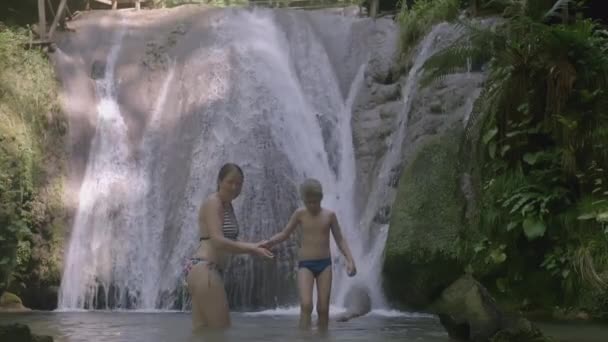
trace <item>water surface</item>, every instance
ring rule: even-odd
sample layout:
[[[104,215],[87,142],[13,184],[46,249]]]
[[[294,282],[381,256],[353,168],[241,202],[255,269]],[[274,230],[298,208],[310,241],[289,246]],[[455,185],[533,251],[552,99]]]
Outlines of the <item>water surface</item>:
[[[298,309],[287,309],[250,313],[232,313],[233,327],[223,334],[193,334],[191,330],[190,312],[153,312],[113,311],[75,312],[49,312],[35,311],[24,313],[0,313],[0,325],[17,322],[28,324],[34,333],[54,336],[56,342],[196,342],[200,341],[221,342],[254,341],[287,341],[291,342],[318,341],[334,342],[341,341],[397,341],[442,342],[452,341],[440,324],[436,317],[429,315],[378,310],[366,316],[344,323],[332,321],[328,332],[323,334],[314,329],[308,332],[302,332],[297,329]],[[575,323],[555,322],[538,322],[539,327],[556,342],[608,342],[608,325],[604,324],[584,322]],[[340,311],[335,309],[333,316]]]
[[[191,330],[190,314],[182,312],[114,312],[109,311],[81,312],[36,312],[13,314],[0,314],[0,324],[15,322],[27,323],[35,333],[55,336],[55,342],[146,342],[243,341],[287,341],[291,342],[308,341],[410,341],[431,342],[450,341],[436,317],[414,314],[375,313],[345,323],[331,322],[329,332],[322,334],[314,329],[309,332],[302,332],[296,329],[298,317],[296,310],[291,310],[254,313],[232,313],[233,328],[222,334],[193,334]]]

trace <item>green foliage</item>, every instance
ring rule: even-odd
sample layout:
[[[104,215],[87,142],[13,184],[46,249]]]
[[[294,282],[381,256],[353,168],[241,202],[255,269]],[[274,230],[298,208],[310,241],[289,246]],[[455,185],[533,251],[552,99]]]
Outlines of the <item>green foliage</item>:
[[[0,251],[0,292],[4,291],[9,281],[8,276],[14,270],[20,271],[12,275],[30,274],[32,270],[26,266],[34,252],[46,248],[33,243],[35,237],[47,232],[48,223],[55,217],[60,217],[60,179],[52,179],[60,172],[50,173],[46,164],[56,163],[53,167],[57,170],[61,169],[62,135],[65,131],[65,124],[58,114],[56,83],[52,69],[47,59],[40,51],[22,49],[28,38],[25,29],[10,29],[0,25],[0,240],[2,244]]]
[[[430,30],[433,25],[443,21],[449,21],[453,19],[457,16],[459,8],[459,0],[416,0],[410,8],[403,3],[397,18],[400,24],[401,36],[401,48],[403,52],[407,52],[416,42]]]
[[[38,22],[38,0],[2,0],[2,9],[0,9],[0,21],[12,25],[26,25]],[[47,22],[50,23],[57,8],[61,0],[45,0],[46,8]],[[67,6],[71,11],[84,10],[87,0],[67,0]],[[49,8],[49,3],[53,7],[53,12]]]
[[[480,148],[477,158],[482,165],[482,177],[480,221],[482,236],[470,253],[472,270],[505,288],[504,278],[514,285],[528,269],[531,263],[559,281],[566,302],[589,289],[606,292],[608,279],[604,271],[608,269],[608,174],[605,170],[608,166],[608,33],[590,20],[569,18],[561,14],[564,8],[576,6],[573,1],[539,1],[508,0],[487,2],[502,6],[505,19],[490,29],[467,23],[460,24],[468,32],[451,47],[430,58],[426,65],[425,83],[455,72],[466,70],[467,63],[486,64],[488,73],[484,94],[471,118],[472,124],[478,124],[479,134],[468,134]]]

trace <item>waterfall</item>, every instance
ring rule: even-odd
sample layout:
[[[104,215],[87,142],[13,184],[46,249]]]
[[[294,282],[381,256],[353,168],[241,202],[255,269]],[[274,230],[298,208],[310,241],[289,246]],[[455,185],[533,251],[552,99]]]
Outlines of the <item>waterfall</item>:
[[[114,30],[103,79],[95,80],[98,103],[95,130],[82,183],[63,274],[59,299],[59,309],[185,309],[181,269],[183,261],[194,252],[198,244],[197,213],[202,200],[214,190],[218,168],[227,161],[236,162],[244,168],[245,182],[241,196],[234,202],[244,241],[257,241],[269,237],[283,228],[292,212],[300,205],[297,185],[307,177],[317,178],[324,186],[323,206],[335,211],[358,265],[359,274],[353,278],[346,277],[338,248],[332,243],[334,262],[333,304],[340,306],[351,282],[360,280],[373,288],[372,299],[375,307],[385,306],[379,284],[385,234],[368,240],[374,215],[388,191],[391,169],[399,160],[406,123],[402,122],[393,137],[393,147],[383,159],[378,182],[370,195],[356,192],[356,164],[351,125],[354,99],[363,88],[372,53],[364,43],[382,30],[381,21],[311,12],[275,10],[218,9],[180,19],[179,25],[166,26],[160,21],[139,30],[126,27],[124,20],[108,29]],[[277,247],[275,260],[267,261],[247,256],[234,256],[227,272],[226,285],[231,303],[236,310],[292,305],[297,302],[295,280],[297,237]],[[129,87],[151,89],[144,97],[153,103],[144,109],[145,123],[140,139],[134,143],[128,138],[135,99],[118,96]],[[167,40],[160,53],[159,69],[145,69],[137,58],[143,54],[134,43],[151,36],[158,41]],[[427,53],[424,48],[410,72],[404,91],[404,107],[408,107],[409,91],[417,83],[417,73]],[[355,209],[357,196],[370,196],[369,204],[363,212]],[[119,66],[140,70],[129,74],[117,72]],[[138,14],[129,14],[128,21],[135,20]],[[143,57],[157,56],[155,51]]]
[[[120,214],[124,204],[122,196],[126,197],[125,187],[128,186],[128,178],[132,169],[129,164],[126,132],[127,128],[120,111],[120,107],[116,100],[116,89],[114,72],[125,30],[117,30],[113,38],[114,43],[108,55],[104,77],[97,80],[95,85],[99,100],[97,108],[97,128],[91,145],[90,158],[87,165],[79,196],[79,207],[75,217],[72,235],[66,257],[65,268],[59,295],[59,308],[85,308],[94,306],[98,290],[109,291],[108,283],[96,284],[99,278],[110,278],[117,263],[116,256],[111,253],[110,247],[114,241],[121,242],[114,235],[115,226],[111,218]]]
[[[364,284],[370,289],[373,309],[381,309],[387,307],[382,291],[381,273],[383,265],[383,252],[389,228],[389,224],[378,224],[374,222],[374,217],[383,209],[391,206],[396,195],[396,182],[401,173],[401,165],[403,161],[403,148],[408,126],[408,115],[411,109],[412,101],[419,83],[422,67],[434,51],[433,46],[439,34],[446,29],[447,24],[438,24],[422,40],[419,44],[419,50],[413,59],[413,63],[402,85],[401,96],[402,105],[401,110],[397,118],[398,124],[390,137],[390,146],[380,162],[372,189],[368,196],[368,200],[364,212],[359,218],[358,226],[363,228],[348,231],[349,240],[367,242],[355,245],[357,258],[359,262],[359,271]],[[337,303],[343,303],[345,292],[353,282],[361,282],[361,279],[350,279],[339,273],[336,277],[341,288],[336,295]]]

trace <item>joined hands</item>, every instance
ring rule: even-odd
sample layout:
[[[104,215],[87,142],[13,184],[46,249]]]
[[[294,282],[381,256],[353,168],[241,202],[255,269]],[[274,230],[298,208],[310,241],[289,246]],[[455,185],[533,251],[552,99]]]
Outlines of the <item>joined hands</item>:
[[[274,259],[274,254],[269,250],[267,242],[269,242],[265,240],[257,243],[252,243],[253,247],[253,254],[263,257],[272,259],[273,257]]]

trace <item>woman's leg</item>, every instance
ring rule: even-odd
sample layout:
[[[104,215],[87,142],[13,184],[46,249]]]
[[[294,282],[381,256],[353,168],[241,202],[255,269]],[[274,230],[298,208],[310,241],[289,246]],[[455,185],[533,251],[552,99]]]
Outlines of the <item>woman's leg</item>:
[[[231,324],[229,308],[227,297],[223,280],[219,272],[215,270],[209,270],[209,289],[205,298],[205,304],[203,308],[203,311],[208,323],[209,328],[216,329],[222,329],[229,328]]]
[[[312,296],[313,293],[314,277],[311,271],[306,268],[300,268],[298,271],[298,284],[300,304],[301,308],[300,315],[299,327],[303,329],[308,329],[311,325],[311,315],[313,307]]]
[[[206,287],[209,281],[209,270],[204,265],[194,265],[190,271],[186,279],[187,280],[188,290],[192,299],[192,322],[193,330],[197,331],[197,330],[206,328],[208,324],[203,310],[204,302],[203,298],[206,297],[205,293],[208,289]]]
[[[192,299],[193,328],[196,329],[203,327],[214,329],[222,329],[230,327],[230,323],[229,308],[222,278],[216,270],[211,269],[205,264],[202,264],[193,266],[187,278],[188,286]]]

